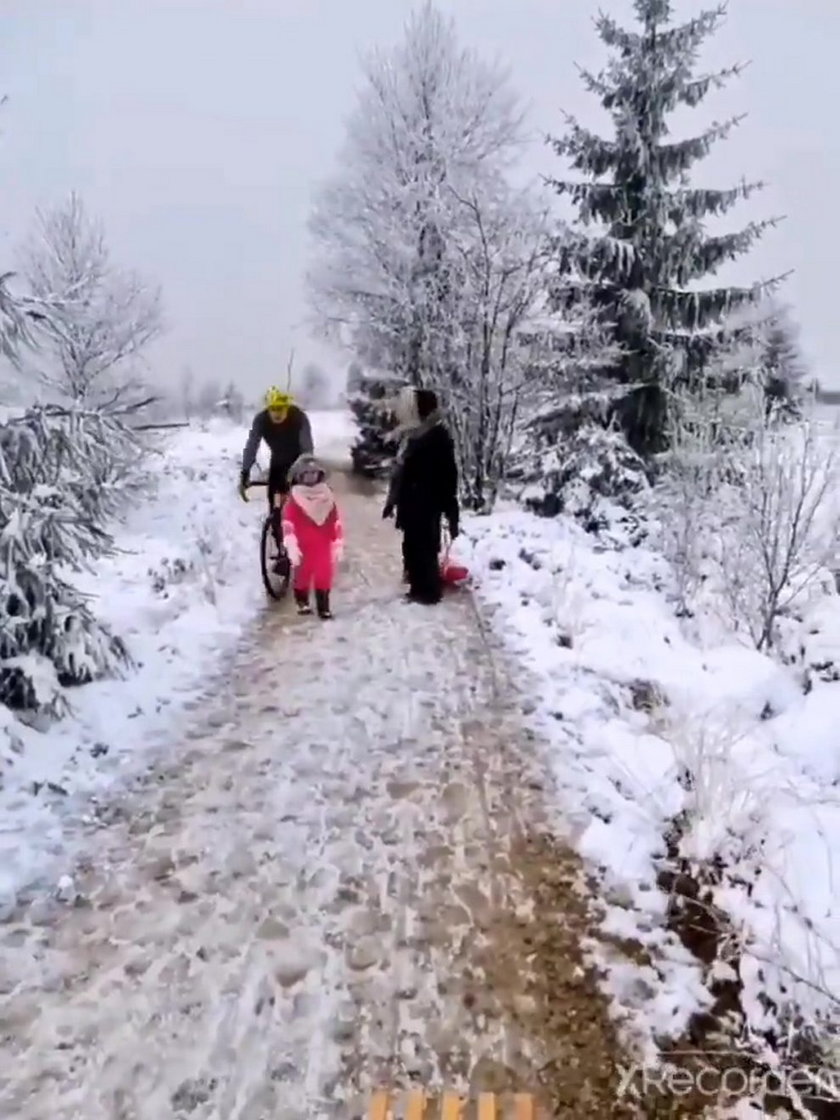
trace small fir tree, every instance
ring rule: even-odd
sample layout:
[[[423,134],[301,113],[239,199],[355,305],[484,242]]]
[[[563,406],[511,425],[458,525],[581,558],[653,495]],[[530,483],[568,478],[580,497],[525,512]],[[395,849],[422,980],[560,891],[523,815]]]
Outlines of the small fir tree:
[[[679,106],[695,107],[740,71],[738,66],[713,74],[696,76],[695,68],[700,45],[717,30],[726,12],[723,7],[707,10],[683,25],[672,25],[670,0],[634,0],[639,28],[627,31],[603,13],[596,21],[599,36],[614,55],[602,74],[583,73],[584,82],[614,119],[615,138],[605,140],[570,119],[567,135],[550,143],[586,181],[554,180],[555,189],[572,200],[584,227],[598,227],[559,244],[561,278],[552,293],[558,307],[564,307],[584,293],[612,325],[622,356],[604,367],[605,376],[628,388],[612,408],[633,449],[646,456],[665,447],[668,393],[677,385],[696,383],[724,338],[726,320],[736,309],[757,302],[778,280],[750,288],[727,287],[699,290],[695,285],[747,251],[775,220],[751,223],[737,233],[707,235],[704,220],[722,215],[762,186],[744,183],[729,189],[693,188],[688,181],[689,170],[737,125],[738,117],[710,127],[698,136],[676,142],[669,139],[668,119]]]
[[[799,328],[787,306],[770,302],[754,309],[747,316],[735,316],[732,333],[710,362],[703,388],[717,394],[736,394],[748,386],[763,391],[767,419],[794,419],[801,416],[801,403],[811,390],[807,382],[808,369],[799,344]]]
[[[799,343],[799,328],[787,307],[780,307],[765,324],[759,341],[762,381],[768,413],[775,412],[792,417],[799,415],[801,401],[806,392],[805,385],[808,369]]]
[[[390,404],[403,382],[399,379],[382,374],[360,372],[356,379],[357,388],[348,395],[348,403],[356,422],[358,433],[357,438],[351,448],[351,456],[354,472],[367,477],[381,477],[387,474],[391,468],[397,448],[387,435],[395,423]]]
[[[116,418],[74,410],[39,408],[0,424],[0,700],[0,704],[19,709],[40,709],[59,715],[66,706],[61,689],[115,672],[129,660],[124,644],[94,617],[86,600],[67,579],[67,573],[84,568],[91,560],[111,550],[113,542],[103,525],[125,500],[126,461],[139,454],[132,435]]]
[[[563,330],[548,322],[532,345],[531,384],[526,417],[511,479],[517,487],[519,500],[536,515],[551,517],[563,512],[579,518],[587,528],[598,529],[602,523],[598,508],[603,497],[622,503],[646,484],[644,465],[620,433],[610,426],[610,412],[617,395],[627,390],[605,376],[604,370],[620,358],[621,352],[611,330],[590,305],[578,299],[575,309],[568,308]]]

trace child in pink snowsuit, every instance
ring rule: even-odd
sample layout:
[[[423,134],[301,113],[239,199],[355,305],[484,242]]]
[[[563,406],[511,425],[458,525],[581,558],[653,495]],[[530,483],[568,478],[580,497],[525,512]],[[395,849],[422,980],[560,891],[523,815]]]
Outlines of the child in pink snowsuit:
[[[334,495],[326,481],[326,472],[312,455],[304,455],[299,458],[289,472],[291,488],[282,510],[282,527],[283,541],[294,571],[293,588],[299,614],[311,614],[310,591],[314,588],[318,616],[322,619],[331,619],[330,598],[335,568],[343,557],[343,526]]]

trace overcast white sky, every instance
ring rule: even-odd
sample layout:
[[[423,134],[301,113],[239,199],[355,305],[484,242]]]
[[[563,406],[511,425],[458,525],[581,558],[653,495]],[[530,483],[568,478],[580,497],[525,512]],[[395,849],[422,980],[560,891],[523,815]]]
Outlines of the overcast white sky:
[[[301,279],[307,263],[306,222],[313,185],[332,170],[359,73],[360,51],[398,39],[412,0],[3,0],[0,45],[0,89],[9,99],[0,119],[0,269],[7,268],[36,206],[50,206],[75,188],[105,223],[114,256],[162,283],[170,330],[153,355],[157,377],[170,380],[188,363],[199,377],[234,378],[253,393],[282,375],[290,345],[297,348],[296,364],[317,356],[342,372],[348,358],[319,351],[299,325],[305,313]],[[768,188],[738,219],[781,213],[788,219],[732,275],[741,282],[795,269],[786,291],[803,324],[803,342],[823,382],[840,385],[840,323],[834,286],[838,252],[836,210],[840,193],[840,72],[835,61],[840,36],[840,5],[829,0],[731,0],[728,24],[709,48],[710,64],[752,60],[745,76],[711,99],[697,123],[746,111],[750,114],[734,137],[701,166],[697,179],[726,187],[744,176],[768,181]],[[535,134],[562,129],[561,109],[598,122],[597,106],[581,87],[574,63],[597,67],[604,57],[590,21],[599,4],[581,0],[440,0],[456,18],[463,41],[508,61],[515,84],[531,105]],[[536,142],[530,157],[534,170],[560,171],[551,154]],[[627,17],[632,0],[603,0],[603,8]],[[697,11],[698,4],[677,0],[679,12]]]

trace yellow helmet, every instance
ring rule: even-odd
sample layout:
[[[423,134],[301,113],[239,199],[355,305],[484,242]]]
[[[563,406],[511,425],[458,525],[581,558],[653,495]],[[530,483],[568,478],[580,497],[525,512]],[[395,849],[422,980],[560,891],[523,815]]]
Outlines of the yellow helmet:
[[[292,404],[292,396],[288,392],[284,392],[276,386],[272,386],[266,392],[264,398],[265,408],[271,411],[286,412]]]

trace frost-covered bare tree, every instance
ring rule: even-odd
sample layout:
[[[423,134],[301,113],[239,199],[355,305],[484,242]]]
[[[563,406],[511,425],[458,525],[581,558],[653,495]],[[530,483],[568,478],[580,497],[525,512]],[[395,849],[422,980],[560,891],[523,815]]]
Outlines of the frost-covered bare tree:
[[[760,650],[774,650],[778,644],[781,622],[788,612],[801,609],[812,589],[826,579],[831,584],[840,554],[840,433],[807,410],[793,422],[783,422],[777,411],[767,409],[764,386],[753,381],[734,394],[720,388],[697,394],[682,393],[673,401],[671,443],[667,471],[655,493],[660,506],[663,545],[675,568],[680,613],[691,615],[701,601],[715,609],[724,624],[743,635]]]
[[[428,379],[447,401],[459,459],[464,500],[470,508],[480,510],[492,506],[507,470],[514,434],[528,386],[529,366],[516,337],[527,326],[544,291],[548,238],[548,216],[529,192],[513,191],[500,175],[495,183],[488,180],[481,191],[457,198],[463,208],[460,226],[453,225],[450,276],[454,282],[448,362]]]
[[[318,193],[311,224],[317,254],[309,277],[314,309],[322,329],[342,334],[365,368],[402,382],[437,387],[450,407],[472,503],[486,488],[485,476],[498,456],[485,441],[497,425],[492,417],[493,381],[508,358],[503,337],[512,330],[535,260],[533,214],[527,207],[518,212],[503,177],[522,140],[522,112],[504,71],[459,45],[453,25],[427,2],[410,18],[402,44],[392,50],[374,52],[365,63],[363,88],[349,121],[339,171]],[[460,418],[456,415],[468,397],[467,382],[477,371],[487,373],[483,390],[489,412]]]
[[[38,212],[35,229],[24,248],[22,271],[34,297],[52,309],[44,324],[38,371],[44,383],[62,398],[90,408],[136,410],[152,397],[139,374],[139,365],[146,348],[160,335],[163,325],[159,290],[150,286],[134,272],[122,270],[113,264],[101,224],[88,215],[79,196],[73,193],[66,203],[47,213]]]

